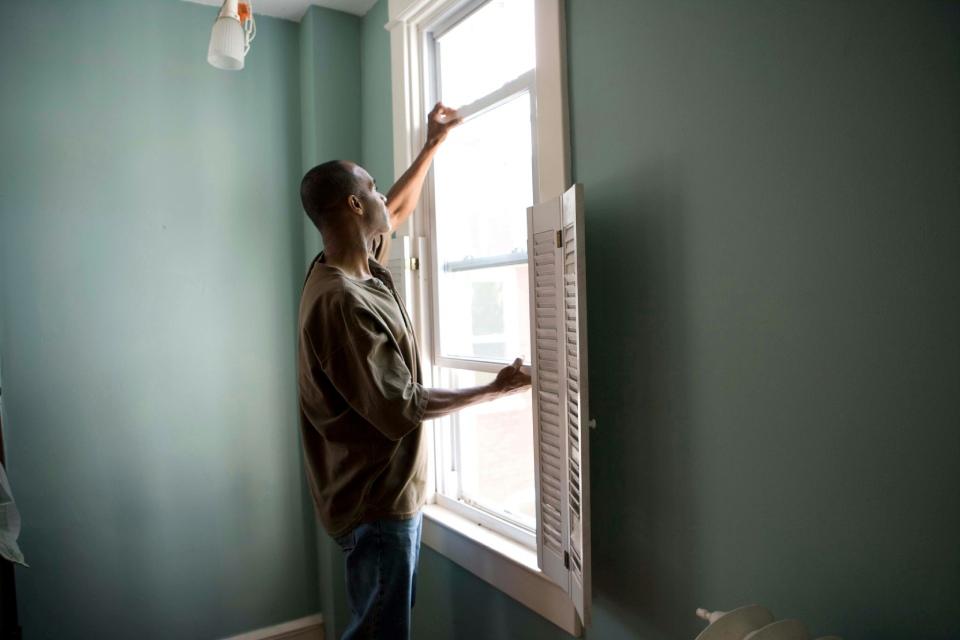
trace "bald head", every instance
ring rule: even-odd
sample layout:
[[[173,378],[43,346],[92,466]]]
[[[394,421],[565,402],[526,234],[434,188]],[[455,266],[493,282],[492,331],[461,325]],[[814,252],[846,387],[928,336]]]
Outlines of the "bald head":
[[[339,210],[347,207],[347,200],[350,195],[359,195],[361,187],[356,165],[350,162],[335,160],[318,165],[306,173],[301,183],[300,194],[303,207],[307,215],[321,232],[326,224],[331,221]]]

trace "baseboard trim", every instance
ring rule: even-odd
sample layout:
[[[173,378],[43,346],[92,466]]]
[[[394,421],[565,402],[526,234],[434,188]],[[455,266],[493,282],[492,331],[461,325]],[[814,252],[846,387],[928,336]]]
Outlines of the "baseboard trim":
[[[317,614],[299,619],[229,637],[222,640],[325,640],[322,614]]]

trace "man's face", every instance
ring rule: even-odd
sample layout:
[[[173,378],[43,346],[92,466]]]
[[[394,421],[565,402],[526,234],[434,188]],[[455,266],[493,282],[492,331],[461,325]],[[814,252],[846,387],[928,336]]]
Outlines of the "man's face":
[[[391,228],[391,224],[386,196],[378,192],[375,181],[369,173],[361,167],[355,165],[354,172],[357,177],[359,192],[358,196],[364,213],[364,218],[371,235],[389,232]]]

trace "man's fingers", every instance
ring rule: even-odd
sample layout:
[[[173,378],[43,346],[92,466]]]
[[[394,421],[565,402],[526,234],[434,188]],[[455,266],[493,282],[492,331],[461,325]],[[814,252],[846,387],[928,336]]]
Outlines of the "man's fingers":
[[[432,120],[440,122],[442,120],[456,115],[456,110],[445,106],[442,102],[438,102],[431,111],[428,117]]]

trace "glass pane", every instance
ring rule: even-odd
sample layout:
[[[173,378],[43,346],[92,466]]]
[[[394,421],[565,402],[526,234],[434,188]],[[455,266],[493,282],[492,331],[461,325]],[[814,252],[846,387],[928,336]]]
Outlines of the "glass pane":
[[[530,342],[528,295],[528,265],[524,264],[439,274],[446,286],[441,289],[440,309],[442,354],[449,357],[458,357],[508,363],[521,356],[529,363],[531,353]]]
[[[465,124],[452,133],[438,153],[434,163],[439,277],[440,349],[443,356],[475,358],[507,362],[521,355],[530,360],[528,289],[526,258],[526,208],[533,204],[532,155],[529,94],[524,92],[516,98]]]
[[[447,106],[461,107],[497,89],[535,66],[535,41],[533,0],[493,0],[437,39],[437,46],[440,62],[440,98]]]
[[[531,395],[529,391],[465,409],[458,413],[460,446],[461,491],[463,499],[479,501],[487,508],[530,528],[535,528],[534,444]],[[467,387],[485,384],[493,380],[494,375],[456,369],[454,377],[457,387]]]

